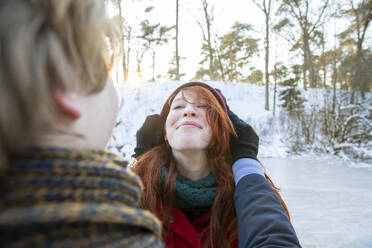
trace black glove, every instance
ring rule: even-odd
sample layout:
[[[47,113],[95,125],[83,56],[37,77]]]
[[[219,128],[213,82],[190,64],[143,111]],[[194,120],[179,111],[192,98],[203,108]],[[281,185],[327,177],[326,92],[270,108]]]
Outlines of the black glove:
[[[134,150],[135,154],[132,155],[132,157],[136,158],[149,150],[154,147],[161,144],[163,142],[163,138],[161,134],[161,124],[160,117],[157,113],[153,115],[149,115],[146,119],[141,128],[137,131],[136,135],[137,141],[136,147]]]
[[[251,158],[257,160],[257,156],[259,143],[259,138],[251,126],[242,120],[235,114],[229,109],[228,115],[233,124],[238,137],[231,134],[230,139],[230,150],[232,161],[234,164],[238,159],[243,158]]]

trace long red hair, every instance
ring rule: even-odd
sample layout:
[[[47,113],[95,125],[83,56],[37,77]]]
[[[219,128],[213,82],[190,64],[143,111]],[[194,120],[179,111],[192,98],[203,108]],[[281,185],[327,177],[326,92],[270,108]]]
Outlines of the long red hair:
[[[206,111],[206,119],[212,130],[212,139],[207,148],[207,153],[209,169],[213,174],[217,183],[217,192],[211,210],[211,214],[209,226],[203,234],[206,241],[206,247],[229,247],[237,238],[237,219],[235,211],[233,198],[235,186],[231,165],[226,162],[229,158],[229,138],[231,133],[236,135],[233,125],[226,112],[222,107],[215,96],[206,88],[199,86],[192,86],[173,92],[170,96],[163,107],[160,116],[163,128],[162,133],[164,138],[165,131],[164,127],[173,100],[179,92],[186,89],[190,89],[194,90],[200,99],[204,100],[207,106]],[[151,149],[136,159],[139,161],[134,165],[134,171],[141,177],[144,187],[140,201],[139,206],[156,214],[161,221],[166,224],[172,207],[176,177],[179,173],[170,147],[164,140],[163,143]],[[289,216],[287,208],[280,196],[277,189],[265,173],[267,179],[277,194]],[[168,169],[168,177],[164,183],[162,179],[162,168]]]

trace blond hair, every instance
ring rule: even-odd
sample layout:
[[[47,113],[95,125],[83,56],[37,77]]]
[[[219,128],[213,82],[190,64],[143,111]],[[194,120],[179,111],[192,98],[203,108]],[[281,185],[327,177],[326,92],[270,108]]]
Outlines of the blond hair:
[[[111,24],[106,17],[103,0],[0,0],[0,143],[0,166],[8,163],[12,155],[24,147],[33,144],[38,135],[38,127],[41,113],[40,109],[44,106],[55,107],[53,99],[53,93],[57,87],[63,91],[90,94],[101,91],[106,83],[111,65],[110,53],[114,50],[108,38],[114,33]]]

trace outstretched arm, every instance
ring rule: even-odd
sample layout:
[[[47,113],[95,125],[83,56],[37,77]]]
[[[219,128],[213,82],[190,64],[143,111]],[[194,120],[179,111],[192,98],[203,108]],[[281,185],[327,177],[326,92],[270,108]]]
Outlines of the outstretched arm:
[[[268,182],[263,175],[263,170],[260,164],[254,159],[243,158],[235,162],[233,166],[234,176],[237,184],[234,195],[234,200],[238,223],[238,239],[239,247],[245,248],[252,247],[301,247],[294,229],[288,218],[284,209],[279,199]]]
[[[298,239],[293,227],[288,218],[285,210],[278,197],[265,177],[263,169],[257,158],[259,142],[259,138],[251,126],[242,120],[230,110],[228,113],[238,136],[231,135],[230,140],[230,149],[233,166],[232,168],[235,180],[236,186],[234,194],[234,200],[238,223],[238,239],[239,247],[247,248],[250,247],[300,247]]]

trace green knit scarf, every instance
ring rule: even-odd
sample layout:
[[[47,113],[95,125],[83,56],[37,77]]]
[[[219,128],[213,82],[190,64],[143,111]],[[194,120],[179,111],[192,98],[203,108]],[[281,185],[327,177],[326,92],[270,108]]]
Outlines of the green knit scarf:
[[[209,173],[209,175],[197,181],[193,181],[181,176],[177,176],[176,181],[174,199],[173,203],[175,207],[183,209],[195,209],[206,208],[211,207],[216,196],[217,187],[217,183],[212,173]],[[168,176],[168,171],[164,168],[162,171],[162,178],[164,183]]]
[[[1,193],[0,208],[0,233],[4,234],[2,241],[2,247],[85,247],[161,247],[161,224],[150,212],[137,208],[142,186],[138,177],[126,168],[126,162],[119,157],[111,153],[100,151],[73,151],[57,148],[34,148],[17,155],[15,161],[10,165],[5,177],[0,184]]]

